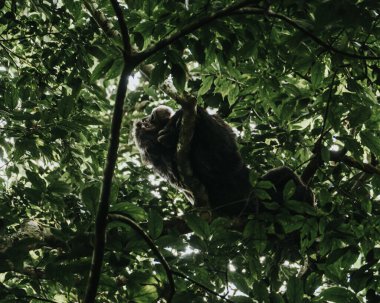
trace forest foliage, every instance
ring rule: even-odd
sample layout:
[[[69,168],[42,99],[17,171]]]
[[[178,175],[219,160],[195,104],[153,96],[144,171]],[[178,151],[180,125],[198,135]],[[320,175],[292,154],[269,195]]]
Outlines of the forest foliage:
[[[82,1],[0,0],[0,302],[93,302],[95,294],[98,302],[232,302],[299,303],[303,302],[380,303],[380,168],[378,164],[380,153],[380,2],[376,0],[301,0],[251,1],[168,0]],[[286,164],[307,181],[316,198],[315,208],[295,201],[280,206],[273,201],[262,204],[258,212],[248,217],[241,228],[233,228],[234,219],[221,216],[208,222],[200,218],[182,194],[157,176],[141,162],[131,134],[133,120],[149,114],[154,107],[164,103],[179,109],[176,99],[185,94],[196,97],[198,104],[216,112],[236,130],[240,151],[251,172],[251,179],[257,197],[266,193],[256,180],[270,169]],[[94,249],[100,265],[101,269],[91,262]],[[118,149],[118,125],[122,119],[120,145]],[[120,214],[107,217],[108,211]],[[128,89],[123,92],[128,78]]]

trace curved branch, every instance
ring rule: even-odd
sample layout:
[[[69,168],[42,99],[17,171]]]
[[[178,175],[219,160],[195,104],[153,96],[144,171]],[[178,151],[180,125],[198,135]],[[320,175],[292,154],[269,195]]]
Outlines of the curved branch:
[[[173,276],[170,267],[168,263],[155,244],[148,234],[134,221],[128,217],[123,215],[117,214],[110,214],[108,217],[113,220],[120,221],[128,225],[140,235],[145,241],[152,250],[160,262],[163,267],[166,273],[169,284],[170,290],[166,298],[170,303],[175,292],[175,285]]]
[[[106,35],[106,37],[111,38],[113,38],[120,37],[120,33],[116,30],[113,29],[113,26],[102,12],[98,10],[96,10],[91,2],[87,0],[84,0],[82,3],[88,11],[91,16],[100,28]]]
[[[330,45],[322,40],[313,33],[299,25],[297,22],[284,15],[268,10],[258,7],[251,7],[247,8],[242,8],[234,13],[241,14],[257,14],[275,18],[281,20],[299,30],[311,38],[315,42],[323,47],[327,50],[344,56],[356,59],[373,60],[380,60],[380,56],[365,56],[347,52],[336,48]]]
[[[205,291],[211,294],[220,298],[229,303],[235,303],[235,302],[218,293],[214,291],[202,284],[189,277],[182,273],[181,272],[172,270],[172,273],[177,276],[187,280],[196,285]]]
[[[246,0],[238,3],[233,4],[210,15],[200,18],[195,21],[191,22],[178,31],[166,38],[161,40],[151,47],[143,52],[139,53],[138,57],[142,61],[169,45],[190,33],[191,33],[205,25],[217,19],[224,17],[229,16],[233,13],[239,9],[248,5],[253,2],[250,0]]]

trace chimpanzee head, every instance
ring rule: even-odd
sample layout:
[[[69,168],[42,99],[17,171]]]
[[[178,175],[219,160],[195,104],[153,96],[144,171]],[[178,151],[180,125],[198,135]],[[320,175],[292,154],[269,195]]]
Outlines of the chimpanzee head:
[[[134,123],[133,133],[136,144],[140,151],[142,155],[146,153],[148,148],[158,144],[158,135],[159,131],[163,129],[167,124],[174,113],[173,109],[165,105],[161,105],[155,108],[154,108],[151,114],[139,120]]]

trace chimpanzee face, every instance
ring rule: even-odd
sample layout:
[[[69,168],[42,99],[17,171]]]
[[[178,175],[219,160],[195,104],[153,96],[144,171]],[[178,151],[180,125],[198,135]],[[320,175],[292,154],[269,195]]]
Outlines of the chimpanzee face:
[[[167,124],[172,116],[173,116],[174,112],[171,108],[167,106],[162,105],[157,107],[153,110],[151,114],[135,122],[133,132],[135,139],[135,141],[140,150],[145,150],[147,147],[149,145],[158,143],[158,134]]]

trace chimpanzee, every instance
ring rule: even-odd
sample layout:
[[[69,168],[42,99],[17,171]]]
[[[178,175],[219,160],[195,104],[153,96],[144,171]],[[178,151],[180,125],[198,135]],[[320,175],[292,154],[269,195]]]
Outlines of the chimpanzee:
[[[210,115],[202,108],[197,106],[196,119],[190,152],[190,161],[195,177],[204,185],[207,192],[211,209],[214,214],[232,216],[256,210],[256,206],[249,202],[252,190],[249,178],[249,170],[243,162],[237,146],[235,136],[232,129],[218,115]],[[157,106],[149,116],[135,122],[134,127],[134,135],[137,146],[144,161],[152,165],[155,171],[175,186],[181,189],[186,187],[181,183],[176,162],[176,150],[181,122],[182,109],[175,112],[168,106]],[[307,195],[308,189],[288,167],[282,167],[268,172],[262,179],[271,181],[275,189],[268,191],[272,198],[281,203],[282,199],[282,192],[288,180],[294,180],[296,187],[294,199],[309,201]]]

